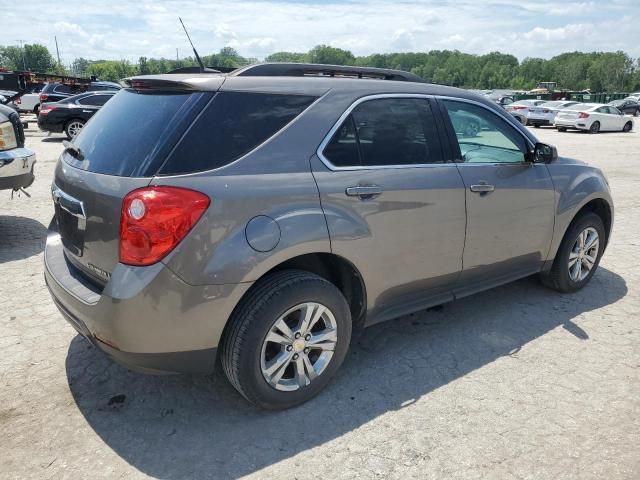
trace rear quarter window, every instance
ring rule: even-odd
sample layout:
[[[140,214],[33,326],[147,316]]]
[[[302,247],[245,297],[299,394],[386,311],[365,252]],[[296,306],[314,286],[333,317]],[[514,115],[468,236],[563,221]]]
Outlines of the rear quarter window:
[[[153,176],[164,157],[158,152],[163,149],[177,131],[183,131],[180,126],[186,115],[200,99],[201,94],[180,93],[176,94],[150,93],[137,93],[127,90],[121,90],[118,94],[114,95],[85,126],[73,142],[81,149],[84,159],[80,161],[65,153],[64,157],[66,162],[78,168],[102,174],[121,176]]]
[[[241,157],[269,139],[301,114],[317,97],[312,96],[234,92],[220,92],[211,101],[187,132],[185,136],[160,170],[160,175],[174,175],[215,169],[226,165]]]

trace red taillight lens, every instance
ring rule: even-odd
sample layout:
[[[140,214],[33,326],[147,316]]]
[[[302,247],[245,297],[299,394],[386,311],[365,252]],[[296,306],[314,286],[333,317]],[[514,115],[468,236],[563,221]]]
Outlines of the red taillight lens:
[[[56,107],[46,106],[44,106],[40,108],[38,112],[38,115],[46,115],[51,111],[56,109]]]
[[[39,95],[40,102],[43,102],[47,100],[48,98],[48,94],[40,94],[40,97]]]
[[[524,110],[528,108],[529,107],[523,106],[513,106],[515,107],[511,107],[515,110]]]
[[[18,98],[15,100],[15,104],[19,104],[17,105],[21,104],[21,100],[22,99]]]
[[[551,112],[549,111],[551,110],[546,109],[543,109],[542,112],[546,114]]]
[[[176,187],[162,187],[147,187],[130,192],[123,200],[120,225],[120,262],[125,264],[143,266],[154,264],[163,258],[177,246],[198,221],[210,203],[210,198],[200,192]]]
[[[590,117],[589,116],[589,114],[584,112],[580,112],[579,114],[579,118],[583,118],[582,119]]]

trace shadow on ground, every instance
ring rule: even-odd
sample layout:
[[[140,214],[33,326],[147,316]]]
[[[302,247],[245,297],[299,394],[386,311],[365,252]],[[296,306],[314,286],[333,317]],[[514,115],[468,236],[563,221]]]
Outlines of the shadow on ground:
[[[46,232],[46,227],[41,223],[36,220],[22,216],[0,215],[0,263],[18,260],[25,259],[38,254],[43,251],[45,242]]]
[[[388,412],[401,409],[423,396],[504,356],[513,355],[529,342],[560,326],[585,343],[590,335],[571,320],[581,314],[614,303],[626,295],[627,287],[622,277],[601,267],[590,284],[574,295],[562,295],[546,289],[530,278],[449,304],[439,311],[422,312],[367,329],[356,336],[340,375],[319,397],[300,407],[285,412],[264,412],[251,407],[228,384],[221,373],[208,377],[175,376],[157,377],[134,374],[114,364],[79,336],[72,341],[66,361],[68,382],[77,405],[89,424],[108,446],[133,466],[146,474],[163,479],[220,477],[237,477],[251,473],[341,436]]]

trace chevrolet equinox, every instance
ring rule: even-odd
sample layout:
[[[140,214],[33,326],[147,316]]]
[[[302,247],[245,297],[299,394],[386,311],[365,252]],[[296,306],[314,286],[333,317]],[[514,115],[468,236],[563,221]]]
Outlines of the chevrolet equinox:
[[[352,330],[457,299],[534,274],[559,292],[573,292],[587,285],[596,270],[612,231],[613,205],[607,180],[599,169],[559,156],[553,146],[543,144],[494,102],[460,89],[428,84],[410,73],[392,70],[298,64],[259,64],[224,74],[209,73],[142,76],[124,79],[125,87],[92,118],[58,158],[52,189],[55,211],[45,247],[45,278],[54,301],[68,322],[82,335],[116,361],[134,370],[150,372],[211,372],[218,358],[230,382],[246,399],[264,408],[279,409],[301,404],[321,391],[338,371],[349,348]]]

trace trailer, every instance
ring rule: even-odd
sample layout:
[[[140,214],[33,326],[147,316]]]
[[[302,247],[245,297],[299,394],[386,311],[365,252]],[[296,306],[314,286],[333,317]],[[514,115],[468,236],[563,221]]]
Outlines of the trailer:
[[[31,86],[40,84],[51,83],[59,83],[71,86],[78,86],[78,93],[81,93],[87,89],[92,81],[97,81],[95,76],[87,78],[69,76],[26,71],[8,71],[0,68],[0,90],[15,92],[15,94],[6,97],[3,103],[7,104],[16,100],[26,93]]]

